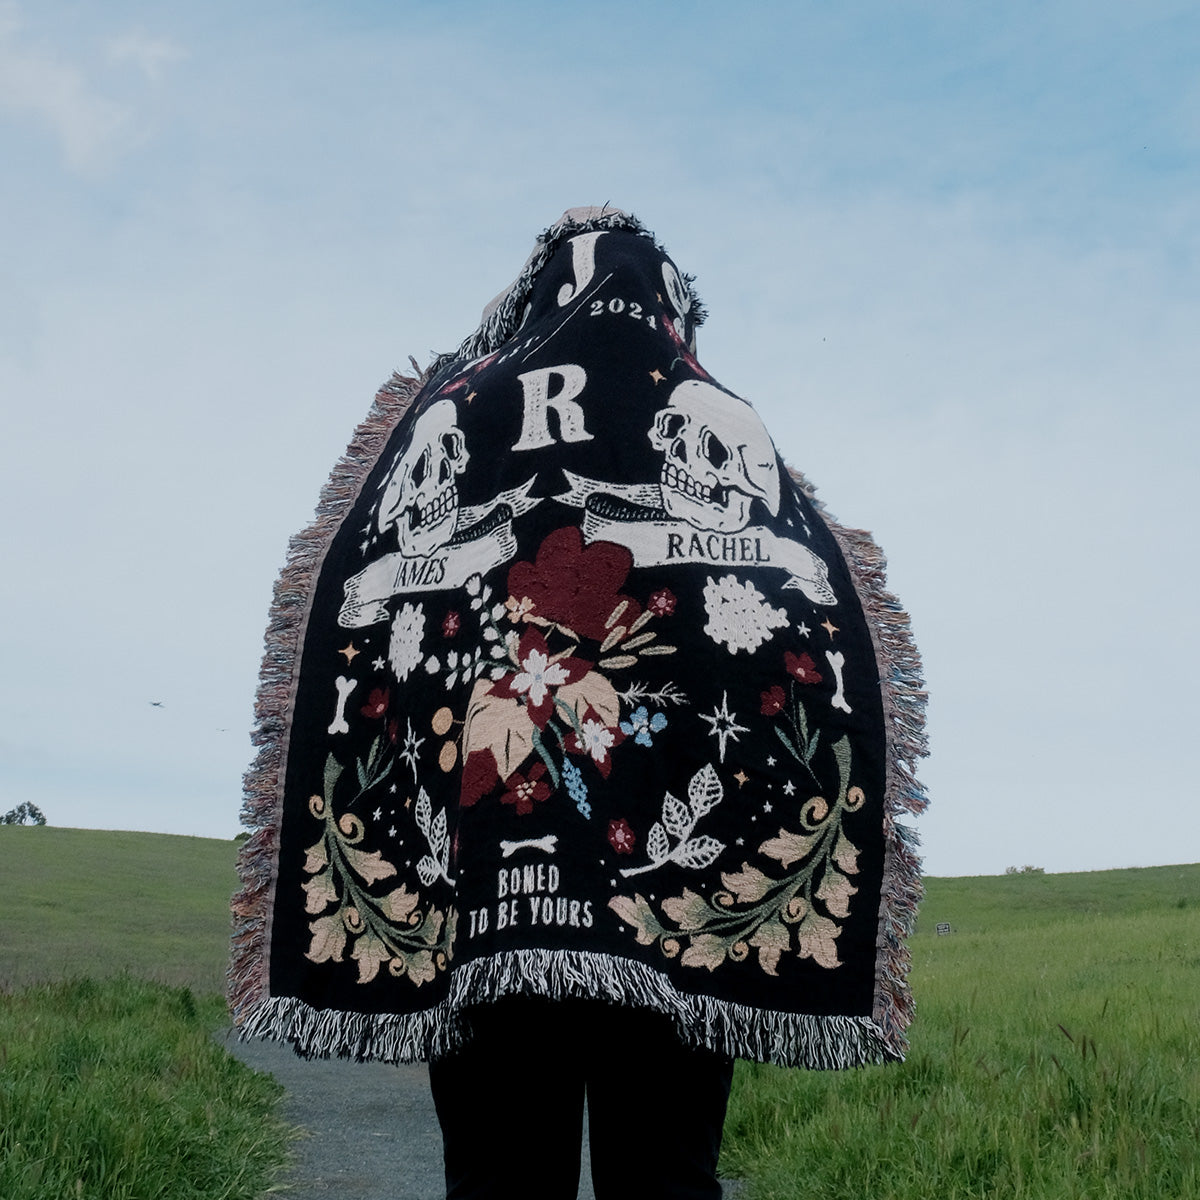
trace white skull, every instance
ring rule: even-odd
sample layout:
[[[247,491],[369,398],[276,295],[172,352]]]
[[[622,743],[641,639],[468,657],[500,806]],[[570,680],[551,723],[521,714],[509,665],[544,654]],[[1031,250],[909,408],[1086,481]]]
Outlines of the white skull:
[[[408,447],[398,456],[387,477],[377,515],[377,527],[381,534],[395,524],[401,554],[412,558],[428,556],[445,544],[453,534],[459,505],[456,477],[464,471],[469,458],[463,433],[456,423],[456,408],[450,400],[440,400],[429,407],[415,422]]]
[[[706,382],[691,379],[675,387],[665,408],[658,413],[648,435],[653,446],[664,454],[661,482],[664,507],[670,514],[699,528],[727,533],[743,529],[749,522],[751,501],[756,497],[764,502],[773,516],[779,512],[780,482],[774,447],[753,407]]]

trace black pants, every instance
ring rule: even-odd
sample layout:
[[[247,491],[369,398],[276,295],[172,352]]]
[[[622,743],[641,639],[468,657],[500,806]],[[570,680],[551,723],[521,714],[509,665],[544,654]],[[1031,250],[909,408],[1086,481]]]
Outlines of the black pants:
[[[473,1039],[462,1051],[430,1065],[432,1093],[443,1134],[448,1200],[575,1200],[579,1182],[584,1097],[586,1092],[593,1184],[597,1200],[715,1200],[721,1196],[716,1169],[733,1067],[731,1058],[682,1046],[666,1016],[592,1001],[552,1001],[514,996],[472,1012]]]

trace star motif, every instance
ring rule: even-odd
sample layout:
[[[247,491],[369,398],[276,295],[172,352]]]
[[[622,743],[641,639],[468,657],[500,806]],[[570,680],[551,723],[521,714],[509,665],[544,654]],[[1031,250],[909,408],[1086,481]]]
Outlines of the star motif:
[[[827,617],[825,621],[821,623],[822,627],[826,629],[831,639],[835,632],[839,632],[839,627],[834,626],[828,617]]]
[[[736,839],[736,844],[740,846],[744,844],[744,839],[740,837]]]
[[[411,719],[407,719],[407,731],[403,748],[400,753],[399,757],[410,765],[414,778],[414,783],[418,780],[417,764],[419,756],[419,750],[425,739],[416,737],[411,725]]]
[[[764,813],[770,813],[772,810],[772,805],[768,802],[764,803],[763,809]]]
[[[791,797],[795,791],[795,787],[792,781],[788,780],[784,787],[784,793]]]
[[[348,664],[360,653],[354,646],[352,641],[345,647],[337,652],[344,655]]]
[[[776,760],[774,756],[769,755],[766,760],[768,766],[772,766],[776,765]]]
[[[666,378],[657,368],[649,372],[651,378],[653,379],[656,387],[661,382],[665,381]]]
[[[389,789],[390,794],[395,794],[397,790],[397,786],[394,784],[392,784]]]
[[[394,837],[397,831],[394,825],[389,829],[389,836]]]
[[[798,634],[802,636],[807,636],[811,631],[805,622],[801,622],[797,629]]]
[[[372,668],[377,671],[385,669],[385,660],[381,657],[377,657],[372,663]]]
[[[464,397],[465,402],[469,404],[477,397],[477,393],[473,390]]]
[[[736,714],[728,711],[727,690],[723,695],[722,705],[714,710],[712,714],[696,714],[703,720],[710,724],[710,735],[717,737],[719,744],[719,760],[723,763],[728,739],[736,741],[740,740],[737,735],[741,732],[747,732],[748,728],[736,724]]]
[[[739,782],[739,788],[744,787],[745,783],[748,782],[749,777],[741,769],[732,776]]]
[[[373,819],[377,821],[380,820],[382,813],[382,808],[377,808],[373,814]]]

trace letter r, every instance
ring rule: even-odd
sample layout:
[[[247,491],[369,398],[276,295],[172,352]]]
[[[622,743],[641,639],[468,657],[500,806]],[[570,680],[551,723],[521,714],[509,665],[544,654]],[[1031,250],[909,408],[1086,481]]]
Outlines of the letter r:
[[[556,367],[544,368],[518,375],[523,389],[524,405],[521,436],[513,447],[514,451],[538,449],[552,445],[556,439],[551,434],[547,418],[548,410],[553,408],[558,416],[561,438],[565,442],[577,442],[592,439],[592,435],[585,430],[583,407],[573,398],[580,394],[586,385],[587,377],[583,368],[575,364],[563,364]],[[550,394],[552,376],[560,376],[563,385],[555,395]]]

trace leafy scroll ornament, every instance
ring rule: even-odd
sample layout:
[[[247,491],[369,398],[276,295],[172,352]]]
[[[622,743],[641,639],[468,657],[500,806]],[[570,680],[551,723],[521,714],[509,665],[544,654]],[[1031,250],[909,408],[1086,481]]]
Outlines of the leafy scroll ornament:
[[[802,805],[798,830],[783,829],[757,847],[757,855],[785,871],[780,877],[745,861],[739,870],[720,874],[723,886],[707,897],[689,889],[662,901],[657,910],[643,895],[613,897],[608,906],[633,928],[640,945],[658,945],[667,958],[679,957],[682,965],[714,970],[725,962],[743,963],[755,949],[760,969],[775,976],[783,954],[794,952],[830,970],[841,965],[836,943],[856,889],[850,878],[858,873],[858,850],[842,828],[845,817],[861,808],[866,798],[861,788],[849,786],[851,755],[849,739],[845,735],[831,747],[839,772],[839,794],[832,804],[818,794]]]
[[[344,769],[331,752],[324,769],[324,795],[311,795],[308,811],[324,825],[319,840],[307,849],[304,871],[311,876],[302,886],[306,894],[306,911],[317,918],[308,925],[313,938],[305,955],[313,962],[341,962],[349,945],[351,957],[358,963],[358,983],[373,981],[383,964],[394,977],[408,977],[417,987],[432,981],[440,970],[445,970],[452,955],[456,916],[452,907],[445,911],[423,904],[419,893],[409,891],[403,883],[379,895],[370,889],[395,877],[398,869],[378,851],[366,851],[362,846],[365,831],[362,819],[350,812],[334,813],[333,795]],[[377,739],[365,762],[356,762],[360,787],[355,800],[380,779],[381,739]],[[428,882],[440,875],[445,878],[443,846],[434,844],[435,821],[423,830],[438,858],[438,869]],[[424,884],[426,872],[417,867]],[[444,828],[444,811],[438,815]]]

